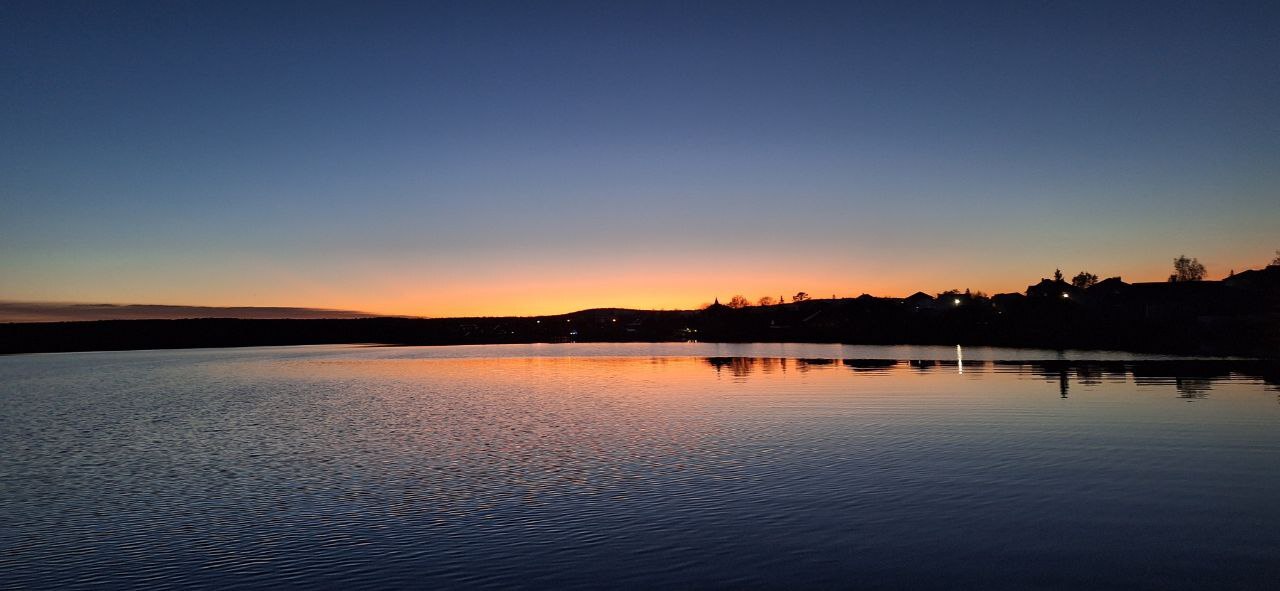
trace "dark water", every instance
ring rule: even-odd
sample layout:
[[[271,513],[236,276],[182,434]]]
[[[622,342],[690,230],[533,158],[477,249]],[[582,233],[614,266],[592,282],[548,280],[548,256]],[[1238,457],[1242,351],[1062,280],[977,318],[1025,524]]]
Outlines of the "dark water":
[[[1274,366],[1248,361],[1195,361],[1108,354],[954,348],[680,344],[409,348],[321,347],[10,356],[0,359],[0,588],[207,587],[580,587],[1275,588],[1280,578],[1280,398]]]

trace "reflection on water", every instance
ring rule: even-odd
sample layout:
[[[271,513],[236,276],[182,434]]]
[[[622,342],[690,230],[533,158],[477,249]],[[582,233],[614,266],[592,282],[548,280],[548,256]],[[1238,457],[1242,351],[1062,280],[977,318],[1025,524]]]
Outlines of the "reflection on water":
[[[1040,361],[970,361],[967,366],[970,376],[991,373],[1022,375],[1039,378],[1057,384],[1060,398],[1068,398],[1072,384],[1085,387],[1098,387],[1105,383],[1118,384],[1130,383],[1146,387],[1168,386],[1181,398],[1198,399],[1207,397],[1216,381],[1253,380],[1280,391],[1280,368],[1276,362],[1261,360],[1139,360],[1119,362],[1045,360]],[[919,359],[903,361],[884,359],[816,359],[709,357],[703,360],[718,373],[726,372],[736,378],[745,379],[757,372],[763,375],[790,371],[803,373],[813,369],[842,366],[855,372],[887,375],[905,366],[920,372],[946,370],[961,375],[965,374],[966,366],[958,346],[956,360]]]
[[[1274,364],[1244,360],[1204,360],[985,349],[778,345],[635,345],[424,348],[320,347],[13,356],[0,359],[0,587],[53,588],[122,587],[655,587],[1136,588],[1266,587],[1280,577],[1280,428],[1280,380]]]

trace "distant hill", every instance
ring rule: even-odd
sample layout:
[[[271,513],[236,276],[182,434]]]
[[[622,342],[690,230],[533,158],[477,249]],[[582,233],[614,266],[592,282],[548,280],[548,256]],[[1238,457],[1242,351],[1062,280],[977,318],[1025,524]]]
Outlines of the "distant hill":
[[[213,318],[268,319],[332,319],[373,317],[377,315],[355,311],[293,307],[221,307],[133,304],[123,305],[113,304],[19,302],[0,302],[0,322],[53,322],[107,320],[145,320]]]
[[[1083,289],[1059,280],[1042,280],[1021,294],[917,293],[907,298],[871,297],[821,299],[736,309],[718,303],[702,310],[654,311],[603,308],[558,315],[529,317],[415,318],[370,317],[357,312],[295,308],[194,308],[170,306],[66,306],[62,312],[114,313],[113,319],[80,322],[0,322],[0,353],[351,343],[430,345],[592,341],[828,342],[874,344],[950,344],[1171,352],[1280,358],[1280,265],[1261,270],[1244,272],[1222,281],[1127,283],[1115,277]]]

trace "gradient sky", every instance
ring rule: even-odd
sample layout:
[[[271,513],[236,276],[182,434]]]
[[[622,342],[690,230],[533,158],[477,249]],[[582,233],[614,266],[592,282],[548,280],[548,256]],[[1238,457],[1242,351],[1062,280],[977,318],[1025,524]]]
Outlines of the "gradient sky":
[[[0,300],[247,306],[308,306],[430,316],[553,313],[589,307],[687,308],[730,295],[897,295],[954,288],[1017,292],[1059,267],[1136,281],[1164,279],[1179,253],[1200,258],[1213,278],[1268,262],[1280,242],[1280,7],[1277,2],[641,2],[525,3],[7,2],[0,5]]]

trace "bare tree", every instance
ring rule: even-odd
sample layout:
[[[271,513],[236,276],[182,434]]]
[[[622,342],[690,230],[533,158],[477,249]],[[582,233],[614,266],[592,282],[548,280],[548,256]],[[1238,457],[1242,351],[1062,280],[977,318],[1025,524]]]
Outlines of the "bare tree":
[[[1204,279],[1207,274],[1205,267],[1194,258],[1188,259],[1184,254],[1174,259],[1174,272],[1169,279],[1172,282],[1200,281]]]
[[[811,299],[809,295],[805,292],[802,291],[797,293],[793,296],[793,301],[798,302],[805,301]]]
[[[1072,285],[1081,289],[1086,289],[1098,283],[1099,279],[1097,275],[1085,271],[1081,271],[1071,281]]]
[[[773,297],[769,296],[763,296],[758,301],[758,306],[770,306],[775,305],[776,302]]]
[[[751,303],[748,299],[741,295],[736,295],[732,297],[727,305],[731,308],[743,308],[751,306]]]

